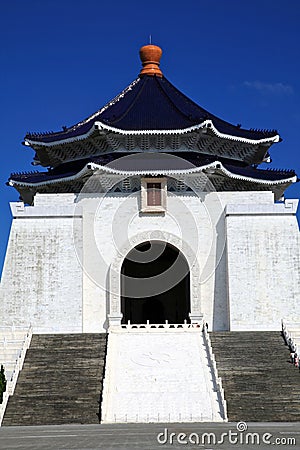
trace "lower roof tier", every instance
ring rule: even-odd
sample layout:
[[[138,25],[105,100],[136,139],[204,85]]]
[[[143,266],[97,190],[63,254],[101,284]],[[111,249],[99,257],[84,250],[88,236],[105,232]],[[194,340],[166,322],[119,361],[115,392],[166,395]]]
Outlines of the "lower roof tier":
[[[132,192],[140,189],[140,185],[137,180],[143,177],[168,177],[168,188],[174,191],[193,190],[194,185],[203,190],[228,191],[247,191],[268,190],[273,192],[276,200],[280,199],[289,185],[299,180],[293,170],[266,170],[240,164],[227,159],[217,160],[208,155],[190,154],[182,153],[180,157],[169,154],[138,154],[123,156],[115,154],[85,159],[63,164],[46,172],[35,172],[12,174],[7,184],[16,188],[24,202],[31,204],[36,193],[56,193],[71,192],[78,193],[84,190],[95,192]],[[180,189],[176,184],[172,180],[180,180]],[[96,175],[97,182],[93,184]],[[124,179],[128,180],[124,185]]]
[[[67,140],[56,143],[38,143],[31,146],[35,149],[34,165],[50,166],[55,167],[63,163],[85,158],[89,158],[106,153],[128,153],[169,152],[180,153],[188,151],[211,155],[215,158],[226,158],[240,161],[245,164],[259,164],[269,159],[269,148],[274,142],[278,142],[279,136],[258,140],[236,138],[219,133],[208,119],[202,125],[178,132],[149,132],[145,134],[137,132],[125,132],[95,123],[90,132],[74,141]]]

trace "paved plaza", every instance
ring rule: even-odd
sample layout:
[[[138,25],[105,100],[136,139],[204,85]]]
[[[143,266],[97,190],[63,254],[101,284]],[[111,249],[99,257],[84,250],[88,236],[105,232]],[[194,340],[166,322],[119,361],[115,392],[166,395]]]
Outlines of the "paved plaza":
[[[197,448],[208,450],[212,449],[256,449],[285,448],[300,449],[300,423],[247,423],[242,422],[238,424],[234,423],[220,424],[205,423],[183,424],[149,424],[83,425],[12,427],[0,427],[0,449],[11,450],[58,450],[62,449],[94,450],[98,449],[113,450],[152,450],[162,448],[166,449]]]

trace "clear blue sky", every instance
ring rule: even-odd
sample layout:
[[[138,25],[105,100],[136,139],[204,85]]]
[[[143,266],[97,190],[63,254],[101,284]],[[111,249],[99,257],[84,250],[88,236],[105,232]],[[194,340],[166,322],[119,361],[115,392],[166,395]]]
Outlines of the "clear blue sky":
[[[20,144],[27,131],[59,131],[63,125],[70,126],[96,111],[137,77],[140,67],[138,52],[141,45],[148,44],[151,33],[153,43],[161,46],[163,50],[161,65],[163,73],[174,85],[204,108],[224,119],[247,128],[277,128],[284,141],[271,147],[272,168],[294,168],[300,177],[299,146],[300,120],[300,3],[294,0],[188,0],[177,2],[169,0],[134,1],[68,0],[12,0],[1,3],[0,20],[1,89],[0,94],[1,113],[0,220],[0,274],[11,222],[9,202],[18,200],[17,191],[4,185],[11,172],[32,170],[33,151]],[[286,197],[300,198],[300,182],[287,190]]]

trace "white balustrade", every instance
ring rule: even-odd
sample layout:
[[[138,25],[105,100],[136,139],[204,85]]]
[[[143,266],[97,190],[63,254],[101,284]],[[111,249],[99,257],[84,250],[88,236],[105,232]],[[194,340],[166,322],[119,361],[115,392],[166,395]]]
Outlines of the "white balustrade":
[[[287,345],[289,346],[291,350],[295,352],[299,355],[300,347],[300,323],[298,322],[288,323],[283,320],[285,319],[282,319],[282,333]]]
[[[16,386],[19,373],[22,369],[27,350],[29,348],[32,336],[32,327],[30,326],[26,333],[24,330],[24,328],[12,325],[11,327],[5,326],[0,327],[0,335],[2,338],[2,343],[0,339],[0,345],[2,344],[4,349],[6,350],[10,347],[18,347],[17,356],[14,363],[14,367],[10,377],[8,377],[6,386],[6,390],[3,394],[3,400],[0,406],[0,426],[1,426],[5,412],[8,400],[10,395],[13,395]],[[23,333],[23,339],[7,339],[7,335],[19,337]],[[3,364],[5,370],[5,361],[1,362],[0,360],[0,364]]]
[[[210,364],[211,366],[214,379],[217,386],[219,396],[221,404],[222,404],[223,414],[226,422],[227,420],[228,422],[227,409],[227,405],[225,397],[225,393],[222,385],[222,381],[221,377],[218,376],[218,371],[215,359],[214,353],[213,353],[209,334],[205,326],[204,325],[203,330],[204,339],[206,346],[207,350]]]
[[[164,323],[156,324],[150,323],[149,320],[144,324],[133,324],[129,321],[125,324],[118,326],[114,327],[114,331],[122,332],[122,331],[126,332],[133,331],[139,331],[139,330],[143,332],[148,331],[162,331],[183,330],[189,330],[194,329],[199,331],[199,328],[202,329],[203,325],[202,323],[189,323],[185,320],[183,324],[176,324],[170,323],[166,320]]]

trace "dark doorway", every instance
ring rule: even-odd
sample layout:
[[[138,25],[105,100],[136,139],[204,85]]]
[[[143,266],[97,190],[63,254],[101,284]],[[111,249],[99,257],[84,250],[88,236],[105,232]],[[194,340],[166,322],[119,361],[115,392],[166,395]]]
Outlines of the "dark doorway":
[[[121,307],[123,315],[122,323],[127,323],[128,319],[132,323],[146,323],[148,319],[152,324],[163,323],[167,320],[171,323],[183,323],[185,319],[189,323],[190,301],[190,279],[189,268],[186,259],[179,250],[172,246],[163,242],[150,241],[139,245],[129,253],[123,263],[121,273]]]

